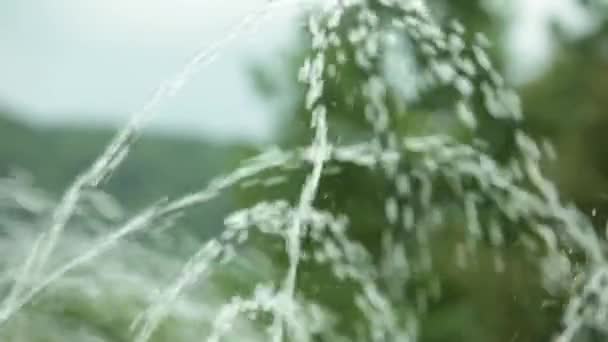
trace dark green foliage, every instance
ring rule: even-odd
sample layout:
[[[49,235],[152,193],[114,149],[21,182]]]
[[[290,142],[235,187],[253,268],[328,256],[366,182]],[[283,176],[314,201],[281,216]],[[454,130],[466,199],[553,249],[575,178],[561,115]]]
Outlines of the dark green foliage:
[[[451,122],[435,112],[435,108],[446,108],[452,99],[448,91],[433,88],[401,113],[398,106],[390,107],[394,128],[403,136],[434,132],[448,133],[466,143],[471,138],[481,138],[489,143],[487,150],[496,160],[507,161],[515,152],[512,137],[516,128],[529,132],[538,139],[550,138],[556,143],[559,159],[546,165],[560,186],[566,201],[573,201],[588,211],[597,208],[596,224],[601,228],[608,217],[608,198],[607,194],[608,160],[604,151],[608,143],[608,104],[605,94],[608,89],[608,61],[606,24],[594,34],[576,41],[555,38],[559,45],[555,61],[546,74],[521,88],[527,119],[517,128],[510,123],[481,117],[480,127],[473,137],[459,131]],[[565,293],[549,294],[541,286],[537,260],[526,256],[517,237],[501,251],[507,264],[504,272],[497,272],[493,262],[496,252],[488,245],[477,251],[477,262],[463,271],[455,265],[453,250],[462,238],[457,232],[462,228],[462,215],[457,213],[453,218],[453,234],[433,235],[435,268],[442,283],[442,296],[431,304],[427,314],[422,316],[421,342],[472,341],[477,342],[548,341],[560,327],[560,315]],[[341,164],[341,173],[323,178],[315,206],[336,213],[343,213],[349,217],[351,237],[366,246],[377,261],[382,253],[380,232],[387,226],[383,210],[384,200],[393,187],[380,174]],[[327,104],[332,143],[338,144],[361,140],[371,130],[364,118],[364,99],[358,90],[368,75],[355,66],[351,49],[346,51],[349,63],[338,67],[338,76],[326,81],[323,102]],[[505,36],[508,13],[487,11],[479,1],[447,1],[436,3],[436,10],[446,18],[459,18],[469,31],[468,35],[471,40],[477,31],[485,32],[495,43],[489,53],[502,67],[505,45],[499,40]],[[343,319],[343,331],[348,334],[349,323],[356,322],[358,314],[352,305],[354,291],[351,287],[332,278],[330,270],[304,264],[300,281],[301,294],[315,299],[331,308]],[[283,95],[292,106],[290,110],[281,109],[283,125],[280,131],[280,141],[285,145],[307,145],[310,138],[308,123],[310,114],[304,109],[303,86],[295,85],[295,76],[308,51],[308,42],[305,35],[288,55],[293,56],[285,65],[285,72],[294,83]],[[245,205],[279,194],[285,199],[295,200],[304,177],[291,177],[289,184],[270,190],[245,191],[241,196]],[[460,199],[450,194],[449,188],[435,182],[434,198],[445,198],[444,206]],[[410,282],[414,288],[402,290],[412,294],[425,286],[423,274]],[[279,95],[266,77],[264,89],[273,89],[273,98]],[[521,228],[522,223],[510,222],[510,232]],[[328,65],[335,63],[335,51],[330,51]],[[475,107],[478,113],[485,113],[480,99]],[[280,259],[281,251],[270,254]],[[407,161],[416,164],[411,154]],[[480,81],[488,75],[479,74]],[[276,83],[286,83],[283,78]],[[311,244],[304,249],[312,250]]]

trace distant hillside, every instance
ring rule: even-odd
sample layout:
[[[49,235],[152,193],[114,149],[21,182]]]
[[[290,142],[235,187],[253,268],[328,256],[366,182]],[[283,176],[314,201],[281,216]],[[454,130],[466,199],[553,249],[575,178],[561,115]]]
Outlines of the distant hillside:
[[[127,159],[103,189],[116,196],[128,209],[136,209],[165,196],[174,196],[203,187],[211,177],[218,176],[230,169],[228,163],[243,149],[238,146],[223,145],[190,138],[168,137],[144,135],[134,145]],[[74,127],[55,129],[39,129],[28,126],[6,115],[0,114],[0,176],[5,176],[14,168],[25,169],[33,175],[38,186],[59,195],[66,186],[95,159],[115,133],[113,129]],[[225,197],[195,211],[187,221],[194,224],[215,227],[204,231],[216,230],[221,223],[222,214],[231,206],[231,198]]]

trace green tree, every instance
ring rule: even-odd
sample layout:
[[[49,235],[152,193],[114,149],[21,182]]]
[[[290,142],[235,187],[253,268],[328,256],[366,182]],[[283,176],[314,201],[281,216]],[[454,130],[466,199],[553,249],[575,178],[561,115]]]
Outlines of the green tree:
[[[484,94],[473,95],[470,105],[478,115],[475,130],[471,130],[454,116],[454,103],[461,94],[447,86],[436,86],[420,89],[417,97],[407,98],[398,87],[387,89],[386,101],[392,127],[399,137],[440,134],[450,136],[463,145],[474,146],[480,140],[486,143],[483,151],[500,165],[507,165],[521,154],[516,132],[525,132],[541,140],[549,137],[556,142],[559,159],[546,165],[554,172],[564,196],[585,208],[604,208],[605,204],[601,198],[605,173],[598,170],[600,159],[599,147],[604,138],[598,123],[605,121],[606,102],[600,94],[607,89],[601,73],[606,60],[598,42],[605,39],[604,27],[592,35],[575,41],[561,40],[561,51],[555,63],[546,75],[523,88],[526,119],[517,121],[498,119],[489,112]],[[443,233],[430,236],[436,276],[442,285],[442,295],[424,304],[415,303],[416,295],[424,292],[435,279],[425,272],[413,272],[405,287],[397,290],[405,298],[404,305],[429,307],[421,310],[421,341],[548,341],[559,328],[561,312],[567,292],[548,293],[541,283],[537,263],[523,252],[524,239],[514,234],[506,234],[507,244],[500,249],[506,269],[497,272],[496,251],[489,236],[476,252],[477,264],[462,271],[455,266],[453,251],[464,241],[465,217],[453,203],[465,200],[443,178],[429,178],[433,185],[432,207],[426,207],[415,199],[410,199],[418,215],[424,217],[435,209],[447,212]],[[395,190],[395,186],[380,169],[369,170],[346,163],[336,165],[341,171],[324,176],[315,206],[332,212],[345,213],[350,221],[350,235],[370,251],[376,263],[380,262],[384,250],[382,229],[391,225],[385,212],[386,200]],[[326,65],[338,66],[337,76],[325,80],[322,102],[327,105],[332,143],[345,144],[372,138],[372,124],[365,119],[369,98],[362,91],[361,85],[369,81],[369,75],[377,71],[388,78],[393,70],[387,67],[383,58],[391,52],[388,48],[364,70],[357,63],[358,46],[346,44],[328,51]],[[470,45],[480,40],[477,32],[486,32],[495,43],[489,53],[501,68],[505,46],[500,40],[507,30],[508,12],[491,11],[480,1],[439,1],[435,10],[442,15],[446,32],[461,30],[451,19],[460,18],[468,31],[463,35]],[[279,140],[284,146],[306,145],[310,139],[309,120],[304,88],[296,83],[286,90],[277,85],[286,83],[282,80],[272,80],[263,67],[255,70],[257,83],[266,95],[285,98],[280,127]],[[360,314],[353,303],[354,289],[348,284],[335,285],[330,271],[310,262],[302,267],[300,282],[303,295],[313,297],[340,314],[340,330],[352,335]],[[305,174],[294,172],[285,185],[268,190],[242,191],[242,203],[250,205],[264,199],[280,197],[295,201]],[[289,58],[281,75],[294,75],[309,53],[309,37],[304,35],[288,54]],[[406,52],[399,56],[413,59],[411,64],[418,68],[432,67],[412,38],[404,34],[398,38]],[[476,63],[475,83],[501,82],[493,71],[486,69],[474,50],[464,50],[463,55]],[[410,175],[426,162],[424,153],[417,155],[409,151],[399,168]],[[355,13],[349,13],[338,31],[340,39],[347,40],[356,20]],[[501,221],[506,231],[525,230],[526,221]],[[395,13],[385,12],[380,1],[369,5],[388,23]],[[416,250],[420,240],[406,234],[403,238],[408,251]],[[283,250],[279,240],[272,254],[278,261]],[[480,215],[489,218],[495,213],[489,203]],[[414,193],[424,191],[424,184],[413,182]],[[591,176],[584,181],[579,178],[581,168]],[[464,186],[474,190],[478,185],[472,182]],[[591,109],[584,107],[590,99],[593,103]],[[414,259],[421,255],[407,255]]]

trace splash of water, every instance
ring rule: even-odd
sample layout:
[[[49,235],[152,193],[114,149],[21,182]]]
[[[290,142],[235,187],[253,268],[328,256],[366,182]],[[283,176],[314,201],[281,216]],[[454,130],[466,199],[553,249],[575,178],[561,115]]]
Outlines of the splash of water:
[[[31,251],[0,307],[0,325],[5,323],[50,285],[119,244],[125,238],[191,206],[204,204],[229,188],[259,177],[266,171],[295,163],[309,172],[296,203],[270,200],[236,212],[226,219],[226,230],[218,237],[205,242],[164,290],[152,297],[149,307],[139,314],[132,326],[135,342],[148,342],[188,289],[235,256],[229,251],[246,244],[251,230],[282,239],[289,264],[281,281],[259,284],[250,298],[235,297],[220,306],[212,322],[208,341],[219,341],[228,334],[240,315],[265,313],[271,316],[263,340],[313,341],[319,335],[349,340],[327,322],[332,314],[313,299],[302,296],[297,289],[300,264],[306,257],[301,240],[310,235],[320,246],[311,258],[320,265],[329,265],[337,279],[350,281],[358,286],[354,301],[367,325],[358,340],[372,341],[416,341],[418,333],[418,318],[427,309],[430,296],[439,296],[440,286],[434,278],[411,299],[402,295],[413,271],[433,275],[432,237],[452,215],[439,204],[433,184],[446,183],[466,223],[465,240],[459,248],[457,261],[463,268],[475,258],[476,249],[487,237],[496,252],[495,267],[500,272],[505,263],[500,254],[510,222],[522,222],[519,234],[530,253],[564,257],[564,249],[575,250],[588,258],[579,271],[583,279],[580,294],[572,297],[564,313],[564,328],[555,341],[571,341],[582,327],[589,326],[603,330],[608,322],[608,280],[604,243],[582,212],[562,201],[555,186],[543,176],[540,164],[551,152],[550,146],[539,144],[519,128],[523,115],[517,95],[506,86],[485,51],[487,40],[480,34],[471,45],[464,38],[465,29],[455,21],[447,30],[435,22],[424,1],[388,0],[346,0],[330,3],[310,18],[308,26],[312,39],[312,53],[300,70],[300,80],[307,85],[306,108],[311,113],[312,143],[294,151],[273,150],[252,159],[232,173],[211,182],[206,188],[173,200],[161,200],[117,227],[83,252],[51,272],[44,270],[89,188],[95,188],[122,163],[142,124],[160,103],[175,94],[199,68],[211,62],[213,55],[268,9],[249,17],[223,40],[194,57],[177,77],[162,87],[104,151],[97,161],[74,182],[53,212],[49,230],[32,243]],[[388,104],[394,88],[379,66],[394,34],[406,34],[425,62],[424,87],[441,86],[453,89],[458,95],[453,105],[455,122],[474,136],[486,115],[496,121],[512,123],[516,154],[506,163],[495,160],[481,141],[461,142],[446,130],[420,136],[401,136],[396,128],[396,119]],[[369,251],[349,234],[349,217],[313,207],[324,174],[331,163],[350,164],[380,172],[393,188],[383,205],[388,226],[377,230],[382,235],[383,253],[377,265]],[[326,82],[334,82],[341,63],[346,63],[346,53],[333,59],[329,51],[348,47],[353,52],[352,59],[366,78],[358,91],[365,104],[364,112],[372,139],[349,145],[340,145],[330,142],[328,117],[332,114],[326,98]],[[415,239],[416,247],[406,246],[404,236]],[[342,20],[348,15],[355,18],[354,23]],[[483,107],[474,105],[480,99]]]

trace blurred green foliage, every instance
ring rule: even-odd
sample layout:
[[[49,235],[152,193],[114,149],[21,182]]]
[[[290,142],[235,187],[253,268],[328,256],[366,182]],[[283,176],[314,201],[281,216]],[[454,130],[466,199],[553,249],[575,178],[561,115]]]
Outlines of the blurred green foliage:
[[[105,183],[103,189],[116,198],[129,211],[138,210],[162,198],[172,198],[203,188],[211,178],[218,176],[232,164],[234,156],[242,147],[237,144],[222,144],[191,138],[144,134],[132,147],[128,157],[118,170]],[[92,163],[115,133],[113,128],[70,127],[50,128],[33,128],[16,120],[17,115],[0,114],[0,177],[5,177],[14,172],[24,171],[30,174],[36,186],[59,197],[80,172],[84,170]],[[194,208],[182,220],[196,236],[206,238],[215,234],[222,228],[223,216],[232,205],[233,201],[228,195],[201,207]]]
[[[608,160],[605,148],[608,144],[608,103],[605,94],[608,90],[608,25],[600,18],[598,27],[593,33],[572,40],[555,22],[552,27],[552,38],[557,47],[552,63],[541,77],[518,87],[527,117],[520,128],[539,139],[549,138],[556,146],[558,160],[545,165],[548,174],[557,182],[565,200],[574,202],[592,216],[599,230],[603,229],[608,219]],[[421,342],[452,341],[492,342],[531,341],[549,341],[560,325],[560,315],[565,293],[549,294],[543,289],[535,262],[525,257],[517,243],[505,249],[506,271],[499,274],[493,264],[494,253],[489,246],[478,251],[478,264],[464,271],[456,267],[453,257],[453,249],[460,240],[458,234],[452,235],[435,235],[432,242],[436,269],[442,284],[442,296],[433,302],[422,320]],[[349,165],[340,165],[341,171],[336,175],[324,176],[315,206],[336,213],[345,213],[350,220],[350,235],[366,246],[378,261],[382,252],[380,232],[387,224],[384,213],[384,199],[393,190],[382,175]],[[497,160],[505,160],[514,152],[512,137],[515,127],[501,122],[483,119],[475,137],[469,137],[456,129],[444,115],[433,110],[448,106],[450,95],[441,89],[432,89],[407,106],[406,113],[400,113],[395,94],[387,95],[394,128],[403,136],[434,132],[444,132],[464,140],[480,137],[487,141]],[[310,143],[309,113],[304,106],[305,90],[293,77],[310,51],[307,34],[303,34],[298,42],[286,51],[284,69],[273,82],[272,76],[277,67],[259,66],[255,72],[257,83],[264,94],[285,99],[281,114],[282,125],[279,131],[281,145],[300,146]],[[372,130],[364,120],[364,97],[360,92],[360,85],[366,81],[367,74],[354,64],[354,51],[347,50],[347,64],[339,66],[339,78],[326,80],[323,104],[328,104],[331,140],[337,144],[358,141]],[[467,38],[471,40],[476,32],[484,32],[494,43],[490,52],[499,70],[506,70],[507,45],[504,39],[511,19],[508,4],[491,7],[484,1],[452,1],[431,2],[448,28],[453,18],[459,19],[467,29]],[[333,309],[342,320],[341,330],[349,334],[359,315],[353,301],[354,289],[332,277],[330,270],[304,262],[299,283],[302,296],[309,296]],[[243,192],[241,196],[243,205],[250,205],[262,199],[283,198],[296,201],[305,173],[296,173],[287,185],[268,191]],[[601,341],[603,337],[590,334],[580,341]],[[335,51],[330,50],[327,65],[335,64]],[[440,184],[435,184],[434,196],[443,197]],[[284,74],[294,81],[290,87],[281,87],[285,82]],[[462,220],[455,217],[454,226],[462,225]],[[479,103],[475,111],[483,113],[483,105]],[[347,23],[341,34],[346,40]],[[282,258],[278,247],[275,259]]]

